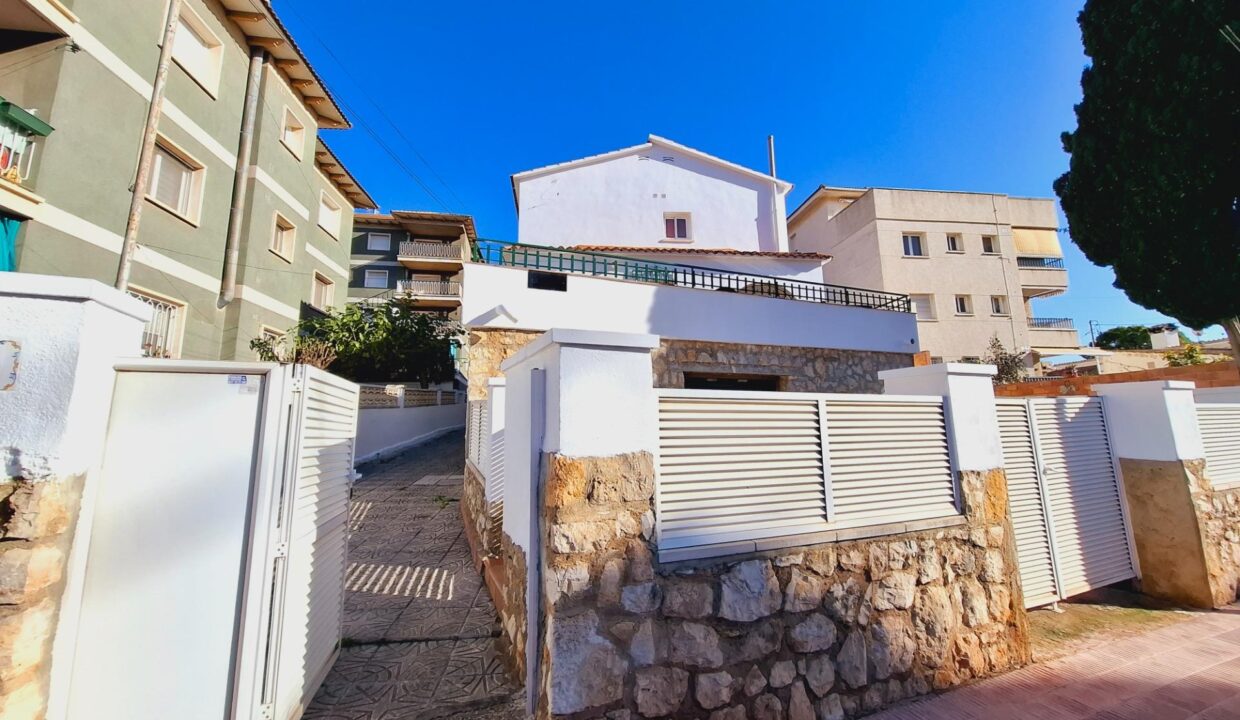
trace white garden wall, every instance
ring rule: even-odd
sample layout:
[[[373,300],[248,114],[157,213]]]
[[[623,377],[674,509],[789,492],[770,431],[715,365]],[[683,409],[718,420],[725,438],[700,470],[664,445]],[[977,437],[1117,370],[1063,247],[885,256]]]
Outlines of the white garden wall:
[[[397,453],[407,448],[454,429],[464,428],[467,404],[460,403],[454,405],[366,409],[360,410],[358,425],[356,460],[359,464]]]

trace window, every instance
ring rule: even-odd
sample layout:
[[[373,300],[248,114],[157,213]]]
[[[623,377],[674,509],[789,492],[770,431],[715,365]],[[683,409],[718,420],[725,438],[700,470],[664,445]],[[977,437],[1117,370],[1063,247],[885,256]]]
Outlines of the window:
[[[296,157],[301,158],[305,143],[305,127],[297,119],[291,109],[286,107],[281,134],[281,141]]]
[[[295,238],[296,228],[292,223],[277,213],[275,218],[270,250],[284,260],[291,263],[293,259],[295,248]]]
[[[998,315],[1005,316],[1009,314],[1007,302],[1007,298],[1003,296],[991,296],[990,300],[991,304],[991,311],[993,315]]]
[[[921,235],[913,234],[903,234],[903,244],[904,256],[909,257],[926,257],[923,239]]]
[[[143,327],[142,342],[143,355],[147,357],[164,358],[174,358],[179,357],[185,305],[181,302],[129,286],[127,293],[148,305],[152,310],[152,317]]]
[[[172,58],[185,72],[207,92],[214,97],[218,88],[222,56],[222,43],[208,28],[204,21],[188,6],[182,4],[178,25],[173,39]]]
[[[261,339],[268,342],[275,343],[284,338],[285,333],[267,326],[262,326],[260,332]]]
[[[932,295],[924,294],[911,294],[910,298],[913,310],[918,320],[935,320],[936,318],[933,303],[933,299]]]
[[[948,253],[963,253],[963,246],[961,236],[958,234],[948,234],[946,237],[946,248]]]
[[[326,309],[332,306],[334,293],[334,283],[320,273],[314,272],[311,303],[315,307],[321,309]]]
[[[321,193],[318,220],[318,224],[334,238],[338,237],[341,225],[341,210],[340,205],[327,195],[325,191]]]
[[[369,288],[388,288],[388,271],[384,270],[365,270],[364,275],[364,287]]]
[[[202,165],[193,160],[163,139],[157,139],[147,192],[147,197],[166,209],[193,223],[197,223],[201,200],[202,182],[205,171]]]
[[[686,213],[680,214],[665,214],[664,218],[665,226],[665,240],[671,240],[688,241],[691,239],[690,234],[690,215]]]
[[[998,254],[998,248],[996,238],[993,236],[982,236],[982,250],[984,254]]]
[[[955,310],[957,315],[972,315],[972,307],[970,297],[966,295],[956,295],[954,300],[955,304]]]
[[[388,233],[367,233],[367,250],[387,252],[391,250],[391,235]]]
[[[964,356],[961,358],[961,362],[969,364],[981,364],[981,359],[977,356]]]
[[[546,272],[534,271],[529,271],[527,279],[527,287],[531,289],[537,289],[563,292],[567,292],[567,275]]]
[[[710,374],[685,372],[684,377],[684,389],[691,389],[736,390],[745,391],[765,391],[772,392],[780,390],[781,385],[786,384],[783,376],[773,375]]]

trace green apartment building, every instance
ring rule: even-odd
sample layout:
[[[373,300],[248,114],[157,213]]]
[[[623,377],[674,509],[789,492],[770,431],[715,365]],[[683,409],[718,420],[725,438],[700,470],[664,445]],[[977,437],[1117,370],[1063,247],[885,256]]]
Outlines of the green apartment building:
[[[461,214],[395,210],[388,214],[358,213],[353,220],[351,275],[347,298],[352,302],[403,297],[414,299],[418,307],[455,317],[459,315],[461,291],[460,275],[463,265],[470,257],[470,242],[477,239],[473,217]]]
[[[284,332],[308,312],[343,306],[348,295],[354,209],[376,206],[321,139],[319,130],[348,128],[345,117],[266,0],[182,0],[149,182],[146,187],[129,290],[155,308],[144,343],[149,355],[204,359],[251,359],[250,340]],[[129,213],[146,116],[156,76],[169,4],[166,0],[4,0],[0,2],[0,269],[91,278],[113,284]],[[238,252],[235,288],[230,294],[223,285],[230,225]],[[254,138],[248,157],[238,158],[246,126]],[[253,112],[247,112],[247,93],[257,97]],[[234,208],[234,186],[243,189]]]

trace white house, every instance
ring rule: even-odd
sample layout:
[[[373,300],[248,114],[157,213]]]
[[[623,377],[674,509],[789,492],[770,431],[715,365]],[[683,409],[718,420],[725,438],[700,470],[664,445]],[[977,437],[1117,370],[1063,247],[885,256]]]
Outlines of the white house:
[[[518,213],[518,236],[522,244],[570,248],[822,283],[822,266],[830,257],[816,252],[789,253],[785,197],[792,187],[790,183],[651,134],[645,143],[597,155],[517,173],[511,177]]]

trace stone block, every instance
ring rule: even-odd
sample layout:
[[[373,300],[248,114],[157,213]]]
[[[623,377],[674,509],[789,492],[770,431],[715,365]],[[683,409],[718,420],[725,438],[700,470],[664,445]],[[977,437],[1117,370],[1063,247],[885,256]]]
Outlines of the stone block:
[[[889,613],[881,616],[867,629],[867,661],[870,678],[882,680],[908,671],[912,666],[915,646],[911,624],[904,614]]]
[[[799,568],[793,567],[790,574],[790,579],[785,589],[784,602],[784,610],[788,612],[804,612],[815,609],[820,605],[827,590],[828,581],[814,573],[803,571]]]
[[[778,580],[769,561],[756,559],[743,562],[736,565],[723,575],[721,582],[721,598],[719,614],[722,618],[744,622],[756,620],[774,613],[780,609],[783,600]]]
[[[546,590],[546,598],[549,605],[554,606],[559,602],[561,598],[574,599],[587,591],[590,585],[589,568],[588,563],[578,563],[570,565],[557,567],[548,567],[545,584]]]
[[[706,709],[714,709],[727,704],[731,701],[733,695],[735,681],[731,674],[722,671],[696,675],[695,696],[699,704]]]
[[[709,626],[693,622],[685,622],[672,625],[669,642],[669,657],[672,662],[689,666],[710,669],[718,668],[723,662],[723,653],[720,646],[720,639],[717,632]]]
[[[783,705],[777,696],[770,694],[765,694],[758,697],[753,704],[753,716],[754,720],[784,720]]]
[[[748,716],[744,706],[735,706],[715,711],[710,714],[709,720],[747,720]]]
[[[769,676],[769,683],[772,688],[782,688],[788,686],[795,678],[797,674],[795,662],[791,660],[779,660],[772,664]]]
[[[798,680],[793,683],[790,691],[787,718],[791,720],[816,720],[813,706],[809,698],[802,681]]]
[[[951,646],[951,636],[957,625],[957,618],[948,593],[944,587],[935,585],[920,587],[913,611],[914,640],[917,660],[927,666],[932,668],[941,666],[947,658],[947,654]]]
[[[780,644],[783,632],[783,626],[776,618],[769,618],[745,629],[742,637],[739,643],[733,642],[728,655],[731,662],[741,662],[758,660],[769,656],[780,648]]]
[[[852,688],[860,688],[866,685],[867,671],[866,642],[860,630],[853,630],[847,636],[836,658],[836,669],[842,682]]]
[[[840,699],[840,695],[831,695],[819,701],[818,706],[818,720],[845,720],[846,715]]]
[[[746,695],[751,697],[765,690],[767,686],[767,679],[758,666],[754,664],[747,673],[744,680],[743,689]]]
[[[969,627],[975,627],[986,624],[990,621],[988,606],[989,601],[985,589],[976,579],[970,577],[960,578],[958,586],[960,590],[964,624]]]
[[[821,651],[829,648],[834,644],[836,637],[836,628],[834,623],[823,614],[813,614],[790,629],[788,633],[788,644],[794,651],[804,653]]]
[[[82,479],[78,476],[34,481],[19,478],[11,478],[0,482],[0,537],[6,539],[38,540],[62,534],[69,530],[76,519]]]
[[[678,668],[645,668],[637,671],[635,682],[634,695],[639,713],[648,718],[668,716],[677,711],[683,702],[688,690],[689,673]]]
[[[888,573],[870,586],[874,589],[872,602],[875,610],[907,609],[911,607],[913,602],[916,583],[916,576],[910,572],[899,571]]]
[[[826,696],[834,686],[835,674],[834,664],[829,655],[824,653],[810,658],[806,664],[804,675],[811,691],[818,697]]]
[[[713,613],[714,591],[711,585],[703,582],[673,580],[667,582],[664,587],[663,614],[669,617],[696,619],[707,617]]]
[[[625,586],[621,593],[621,605],[626,612],[637,614],[645,614],[653,612],[658,609],[661,598],[659,586],[653,582],[648,582],[635,585]]]
[[[861,602],[866,589],[852,576],[843,581],[834,583],[825,595],[823,605],[826,612],[836,620],[848,624],[856,622]]]
[[[549,708],[553,714],[569,714],[615,702],[622,697],[629,664],[616,647],[599,632],[599,619],[592,610],[579,615],[551,618],[548,630],[550,649]]]

